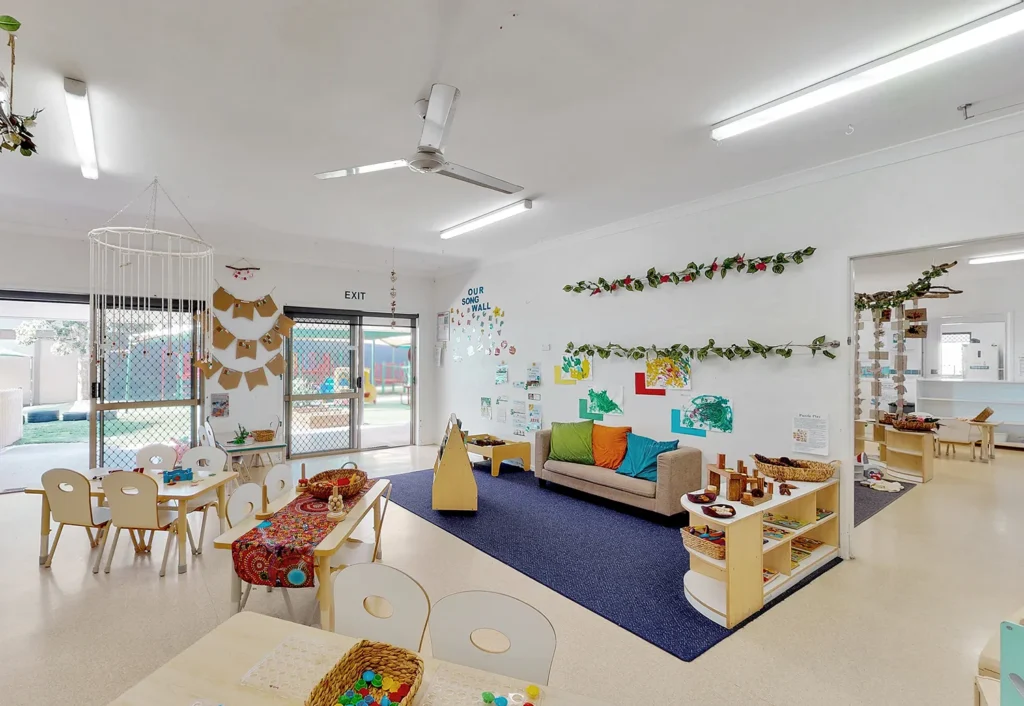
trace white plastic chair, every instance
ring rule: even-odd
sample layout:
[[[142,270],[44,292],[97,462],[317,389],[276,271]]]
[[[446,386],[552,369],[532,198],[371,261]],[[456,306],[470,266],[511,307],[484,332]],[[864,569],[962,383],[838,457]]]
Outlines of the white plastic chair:
[[[147,471],[156,470],[172,470],[175,468],[177,459],[177,451],[171,446],[164,444],[151,444],[144,447],[137,452],[136,459],[136,467],[142,468]]]
[[[195,476],[200,470],[212,473],[224,473],[227,462],[227,454],[223,450],[210,446],[198,446],[191,449],[184,454],[181,461],[181,469],[192,469]],[[200,538],[198,545],[192,547],[193,554],[202,554],[209,509],[217,507],[217,491],[210,490],[195,498],[188,501],[187,509],[188,513],[201,512],[203,516]]]
[[[55,468],[43,473],[41,479],[53,519],[59,523],[54,541],[44,564],[44,568],[50,568],[52,560],[65,525],[80,526],[85,528],[92,548],[100,547],[100,553],[96,560],[94,572],[97,572],[107,535],[107,530],[111,514],[109,508],[93,506],[90,494],[90,481],[82,474],[69,469]],[[98,533],[95,539],[91,529],[96,529]]]
[[[942,445],[946,445],[946,455],[949,456],[951,447],[955,457],[957,445],[969,445],[972,453],[971,461],[975,461],[975,444],[978,439],[972,439],[972,428],[967,422],[959,419],[941,419],[936,435],[937,451],[941,452]]]
[[[246,483],[239,486],[228,499],[226,511],[228,526],[233,527],[251,517],[261,507],[262,499],[262,487],[254,483]],[[240,612],[245,606],[252,588],[252,584],[246,584],[245,592],[237,605]]]
[[[294,481],[291,467],[287,464],[275,464],[266,475],[263,484],[267,489],[267,494],[268,502],[272,501],[294,488]]]
[[[547,684],[556,645],[555,631],[549,620],[538,610],[519,600],[503,594],[483,591],[467,591],[446,596],[433,605],[429,621],[432,656],[438,659],[542,685]],[[474,633],[485,628],[502,633],[509,643],[509,648],[498,653],[475,643]]]
[[[203,430],[205,433],[205,438],[207,445],[212,446],[219,447],[212,424],[208,417],[203,426]]]
[[[376,563],[362,563],[351,565],[339,572],[334,582],[334,602],[336,614],[335,631],[353,637],[389,643],[415,652],[420,650],[430,611],[429,598],[422,586],[408,575],[392,567]],[[376,596],[388,602],[393,612],[387,617],[379,617],[368,610],[367,605]]]
[[[152,545],[152,536],[155,531],[164,531],[168,533],[160,573],[161,577],[165,576],[168,557],[177,531],[176,521],[177,511],[160,507],[158,500],[158,492],[159,486],[156,480],[145,474],[126,472],[109,473],[102,481],[103,490],[111,512],[111,522],[117,529],[104,571],[109,573],[120,533],[124,529],[138,531],[143,538],[142,550],[149,550]],[[149,544],[143,543],[146,530],[151,532]],[[93,573],[98,571],[98,561]]]

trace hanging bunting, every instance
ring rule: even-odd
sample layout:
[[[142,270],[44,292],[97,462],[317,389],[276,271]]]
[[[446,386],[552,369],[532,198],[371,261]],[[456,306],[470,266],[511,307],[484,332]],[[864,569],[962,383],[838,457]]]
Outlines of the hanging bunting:
[[[250,391],[259,386],[268,386],[268,380],[264,368],[261,367],[256,369],[245,372],[244,374],[248,387]]]
[[[223,368],[223,364],[214,358],[209,360],[204,363],[205,376],[207,380],[211,379],[217,372]]]
[[[234,297],[222,287],[219,287],[214,293],[212,299],[213,306],[218,310],[225,311],[229,310],[235,301]]]
[[[267,318],[271,317],[277,312],[278,308],[271,295],[268,295],[255,302],[255,309],[260,316]]]
[[[224,368],[221,373],[218,379],[218,382],[221,387],[226,390],[232,390],[238,387],[242,377],[242,373],[241,372]]]
[[[232,318],[242,318],[250,320],[254,319],[255,306],[254,302],[235,300],[232,313]]]
[[[281,347],[282,341],[282,336],[274,329],[272,329],[259,339],[267,351],[276,351]]]
[[[245,358],[256,359],[257,349],[256,342],[248,340],[238,340],[236,345],[235,354],[238,359]]]
[[[288,336],[295,322],[285,315],[280,315],[272,329],[282,336]]]
[[[285,374],[286,364],[285,360],[282,355],[278,353],[266,363],[265,368],[272,374],[276,376],[281,376]]]
[[[222,350],[226,349],[235,340],[235,336],[232,334],[222,325],[217,317],[214,317],[214,322],[212,340],[214,347]]]

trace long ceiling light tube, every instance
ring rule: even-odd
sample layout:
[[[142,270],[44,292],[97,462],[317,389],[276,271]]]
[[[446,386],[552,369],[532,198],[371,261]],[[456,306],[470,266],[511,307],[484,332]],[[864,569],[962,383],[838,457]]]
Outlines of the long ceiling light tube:
[[[1024,30],[1024,4],[1019,3],[1010,7],[824,81],[714,125],[711,131],[711,138],[718,141],[733,137],[825,104],[1014,34]]]
[[[443,230],[439,233],[442,239],[449,239],[486,226],[532,209],[532,200],[525,199],[457,225]]]
[[[85,83],[76,79],[65,78],[64,83],[67,108],[73,135],[79,157],[82,175],[88,179],[97,179],[99,174],[92,120],[87,88]]]

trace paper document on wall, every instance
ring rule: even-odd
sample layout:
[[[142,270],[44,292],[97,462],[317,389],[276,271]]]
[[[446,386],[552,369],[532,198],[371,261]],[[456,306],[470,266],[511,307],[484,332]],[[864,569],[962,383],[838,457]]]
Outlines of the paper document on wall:
[[[827,415],[807,414],[797,414],[793,419],[793,439],[792,452],[800,453],[827,456],[829,452],[829,423]]]
[[[513,425],[513,435],[518,436],[525,436],[527,420],[526,413],[526,401],[513,401],[511,407],[511,414]]]

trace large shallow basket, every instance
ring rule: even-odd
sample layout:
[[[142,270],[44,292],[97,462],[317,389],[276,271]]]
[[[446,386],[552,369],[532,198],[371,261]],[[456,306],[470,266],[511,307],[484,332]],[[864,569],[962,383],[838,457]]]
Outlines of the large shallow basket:
[[[262,443],[272,442],[275,437],[275,431],[271,429],[261,429],[259,430],[252,430],[250,433],[255,442]]]
[[[904,420],[894,420],[893,427],[897,430],[902,431],[925,432],[933,431],[938,427],[937,423],[918,420],[912,420],[906,419]]]
[[[323,500],[328,499],[341,478],[345,478],[349,480],[348,484],[339,486],[339,494],[344,498],[349,498],[359,493],[367,482],[367,474],[361,470],[352,462],[347,462],[342,468],[321,472],[311,477],[308,482],[308,493]],[[352,468],[345,468],[351,464]]]
[[[719,545],[698,536],[688,531],[696,528],[685,527],[680,530],[684,544],[687,548],[705,555],[711,558],[721,560],[725,560],[726,550],[725,544]]]
[[[305,706],[336,706],[339,696],[353,687],[367,670],[410,686],[405,696],[399,700],[391,699],[391,703],[400,706],[411,706],[422,682],[424,667],[422,660],[413,652],[384,643],[363,640],[352,647],[346,654],[319,682],[305,702]],[[379,704],[383,695],[391,695],[382,688],[367,686],[375,703]]]
[[[778,481],[784,481],[823,482],[831,478],[839,468],[840,461],[823,462],[804,460],[794,460],[800,467],[793,467],[771,464],[762,461],[753,456],[757,468],[761,473]]]

